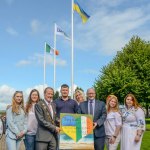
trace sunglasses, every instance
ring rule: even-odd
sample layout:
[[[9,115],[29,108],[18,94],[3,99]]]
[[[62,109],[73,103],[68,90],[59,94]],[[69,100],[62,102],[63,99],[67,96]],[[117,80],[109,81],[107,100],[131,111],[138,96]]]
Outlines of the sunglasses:
[[[23,93],[23,91],[15,91],[15,93]]]

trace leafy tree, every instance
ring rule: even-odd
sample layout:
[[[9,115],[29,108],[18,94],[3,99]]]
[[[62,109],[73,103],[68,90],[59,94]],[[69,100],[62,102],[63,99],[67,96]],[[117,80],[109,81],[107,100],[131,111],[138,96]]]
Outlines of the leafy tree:
[[[58,97],[59,99],[59,93],[60,92],[56,91],[53,98],[55,101]]]
[[[80,90],[84,92],[84,90],[80,87],[77,86],[75,90],[75,91]]]
[[[132,37],[128,44],[120,51],[117,54],[111,62],[106,66],[102,68],[101,73],[96,80],[94,86],[96,90],[98,99],[106,99],[106,97],[110,94],[115,94],[118,98],[120,102],[120,103],[124,103],[124,98],[126,94],[131,93],[135,94],[135,95],[139,102],[140,102],[146,107],[147,113],[147,117],[148,115],[148,111],[150,96],[150,68],[149,70],[150,62],[150,43],[140,39],[139,37]]]

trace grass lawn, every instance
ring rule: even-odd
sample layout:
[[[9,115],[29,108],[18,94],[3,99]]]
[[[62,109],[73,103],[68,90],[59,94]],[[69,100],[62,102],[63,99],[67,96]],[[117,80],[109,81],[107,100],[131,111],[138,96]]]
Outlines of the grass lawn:
[[[150,118],[146,119],[146,129],[147,129],[149,130],[145,131],[142,142],[141,149],[142,150],[148,150],[150,147]]]
[[[150,130],[150,124],[146,124],[146,129]]]
[[[150,148],[150,131],[146,131],[144,134],[141,147],[141,150],[149,150]]]
[[[149,118],[147,119],[146,120],[146,129],[150,130],[150,118]]]

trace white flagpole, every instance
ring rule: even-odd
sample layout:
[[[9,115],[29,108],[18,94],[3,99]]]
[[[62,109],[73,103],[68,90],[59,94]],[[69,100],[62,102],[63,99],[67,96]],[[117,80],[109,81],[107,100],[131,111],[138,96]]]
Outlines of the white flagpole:
[[[46,75],[46,43],[45,41],[44,54],[44,79],[43,92],[45,88]]]
[[[74,0],[72,0],[72,4],[71,17],[71,25],[72,23],[71,32],[71,50],[72,48],[71,53],[71,98],[73,99],[74,85],[74,48],[73,35],[74,37],[73,30],[73,17],[74,9],[73,11]]]
[[[56,91],[55,87],[56,79],[56,54],[55,56],[56,48],[56,23],[54,23],[54,86],[53,84],[54,88],[53,86],[54,90],[54,94]]]

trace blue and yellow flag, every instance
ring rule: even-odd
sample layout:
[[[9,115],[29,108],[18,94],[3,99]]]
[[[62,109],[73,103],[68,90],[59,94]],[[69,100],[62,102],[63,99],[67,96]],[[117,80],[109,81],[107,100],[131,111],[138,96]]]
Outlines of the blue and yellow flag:
[[[73,8],[78,14],[79,12],[79,14],[81,18],[83,23],[86,23],[90,16],[82,9],[76,0],[74,2],[74,4]]]

